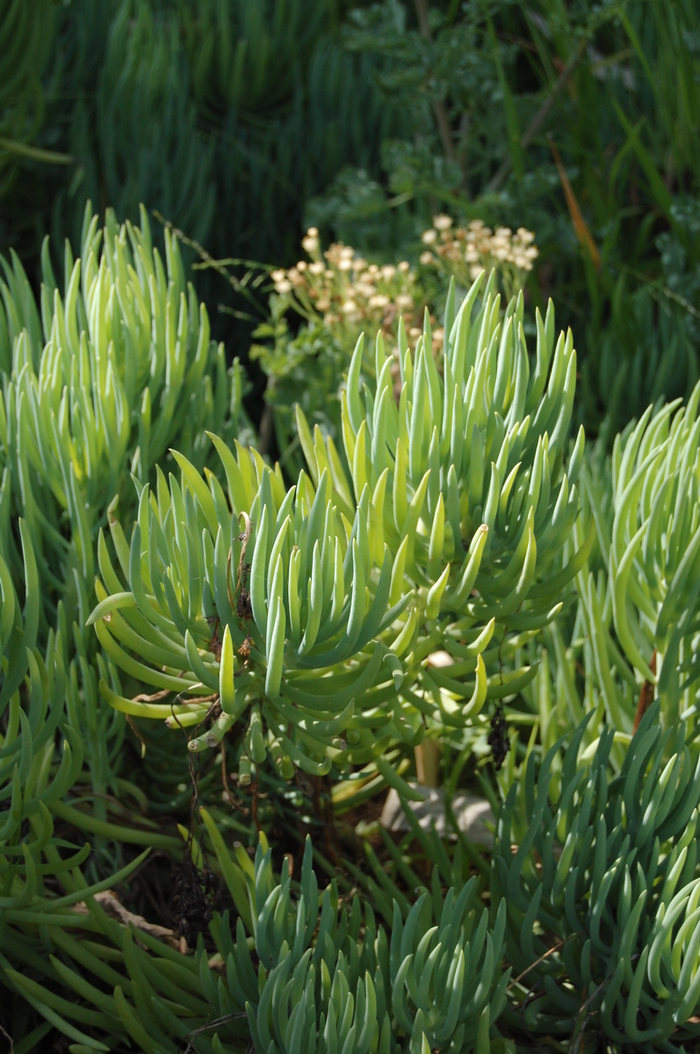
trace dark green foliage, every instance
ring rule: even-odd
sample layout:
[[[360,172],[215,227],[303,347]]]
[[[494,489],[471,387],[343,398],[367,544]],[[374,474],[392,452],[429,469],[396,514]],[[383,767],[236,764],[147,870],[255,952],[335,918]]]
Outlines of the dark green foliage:
[[[663,733],[656,704],[648,710],[629,746],[620,774],[611,781],[607,775],[614,730],[609,728],[583,752],[581,744],[589,714],[562,755],[559,742],[549,751],[538,773],[531,754],[518,787],[513,786],[500,816],[493,866],[492,894],[504,896],[508,909],[508,955],[521,979],[519,1005],[508,1011],[506,1020],[524,1033],[570,1036],[580,1048],[584,1035],[604,1033],[610,1041],[637,1045],[642,1049],[674,1050],[678,1045],[697,1042],[699,1024],[692,1018],[699,1000],[697,903],[700,895],[695,832],[700,785],[697,750],[686,746],[684,723]]]
[[[658,288],[643,286],[634,289],[633,282],[625,275],[621,275],[613,288],[610,321],[601,334],[586,363],[584,391],[591,394],[595,391],[607,392],[608,421],[603,426],[608,436],[612,421],[625,421],[630,404],[637,410],[663,399],[689,395],[698,379],[699,368],[696,331],[692,316],[668,292]],[[620,355],[620,349],[629,349],[629,354]],[[678,283],[687,292],[686,283]]]
[[[339,43],[335,0],[318,3],[308,0],[238,3],[216,0],[195,5],[173,1],[107,0],[97,6],[89,0],[73,0],[59,16],[57,42],[47,86],[47,112],[41,142],[68,153],[75,161],[62,172],[33,164],[34,196],[14,217],[7,239],[29,238],[29,227],[52,227],[54,239],[78,240],[85,201],[91,199],[100,211],[112,206],[123,219],[137,220],[139,203],[157,211],[220,257],[241,256],[292,263],[305,199],[324,190],[344,164],[359,163],[375,170],[381,141],[405,125],[398,110],[380,101],[372,81],[373,57],[349,55]],[[42,220],[37,215],[37,204],[44,209]]]
[[[0,199],[5,198],[11,191],[16,178],[21,158],[33,155],[32,144],[41,127],[44,116],[44,94],[41,81],[52,44],[55,24],[54,3],[50,0],[4,0],[0,6]],[[62,160],[45,156],[44,161]]]
[[[383,58],[377,82],[384,99],[403,102],[414,133],[383,142],[381,183],[358,168],[344,173],[324,197],[307,208],[307,222],[327,225],[344,241],[383,252],[416,236],[415,214],[425,226],[437,202],[454,215],[534,229],[542,253],[535,302],[555,296],[564,320],[578,332],[584,388],[579,413],[586,426],[597,430],[607,413],[618,429],[659,390],[667,398],[689,395],[697,372],[695,337],[697,238],[692,220],[700,189],[693,126],[699,109],[697,28],[699,11],[695,0],[669,6],[641,2],[563,5],[545,0],[534,6],[508,3],[457,5],[440,1],[414,5],[390,0],[349,13],[346,31],[347,46]],[[638,320],[653,318],[653,332],[644,331],[644,352],[622,301],[634,293]]]
[[[213,122],[231,110],[243,117],[261,116],[279,110],[294,94],[300,79],[307,72],[317,39],[332,28],[337,16],[337,0],[302,0],[292,3],[277,3],[273,0],[249,0],[233,5],[223,0],[204,0],[194,6],[180,0],[177,6],[192,74],[195,99],[203,115]]]

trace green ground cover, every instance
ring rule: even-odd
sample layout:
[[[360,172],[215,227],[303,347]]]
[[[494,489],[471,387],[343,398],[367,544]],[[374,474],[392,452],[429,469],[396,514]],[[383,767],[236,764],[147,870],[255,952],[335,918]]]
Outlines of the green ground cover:
[[[699,201],[700,15],[695,2],[341,2],[217,0],[101,3],[0,0],[0,372],[0,986],[0,1036],[14,1054],[132,1050],[166,1054],[393,1054],[697,1050],[700,1039],[700,919],[698,686],[700,637]],[[495,819],[485,840],[459,824],[464,793],[484,799]],[[380,822],[388,793],[404,804],[401,830]],[[443,813],[438,831],[417,819],[429,790]]]

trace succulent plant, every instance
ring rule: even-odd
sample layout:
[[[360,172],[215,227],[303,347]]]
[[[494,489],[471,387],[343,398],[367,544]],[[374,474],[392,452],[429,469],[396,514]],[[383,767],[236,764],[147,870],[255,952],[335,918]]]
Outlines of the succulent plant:
[[[200,938],[194,957],[187,957],[142,929],[117,924],[92,897],[100,890],[75,884],[74,891],[51,905],[37,904],[35,914],[48,921],[47,935],[52,954],[41,963],[42,982],[5,965],[5,977],[65,1035],[77,1042],[74,1053],[103,1048],[114,1038],[134,1041],[145,1054],[175,1054],[183,1041],[202,1054],[237,1054],[248,1036],[258,1054],[343,1054],[424,1054],[429,1051],[489,1053],[491,1035],[504,1005],[509,973],[500,966],[506,906],[499,907],[494,928],[490,929],[487,909],[478,905],[476,879],[443,895],[439,887],[423,891],[404,918],[395,901],[391,933],[376,921],[370,905],[339,908],[337,892],[332,885],[320,894],[312,865],[311,842],[306,842],[298,894],[293,896],[288,868],[277,882],[272,870],[271,853],[262,835],[254,863],[241,848],[232,858],[210,816],[203,817],[239,915],[234,928],[229,913],[215,915],[209,927],[217,950],[213,958]],[[88,908],[87,914],[66,914],[79,898]],[[91,940],[79,943],[69,930],[87,930]],[[28,952],[24,960],[36,970],[37,954]]]
[[[142,819],[138,829],[113,824],[99,803],[93,812],[84,811],[78,798],[66,800],[80,780],[86,758],[100,762],[89,753],[100,730],[90,707],[89,665],[83,661],[65,662],[61,628],[49,631],[45,654],[36,647],[40,609],[39,577],[28,525],[21,518],[18,523],[23,555],[25,595],[16,593],[6,559],[0,553],[0,653],[3,668],[0,683],[0,884],[0,983],[27,1001],[44,1021],[24,1035],[25,1049],[32,1049],[52,1027],[62,1028],[71,1039],[94,1045],[94,1041],[65,1019],[66,1000],[56,994],[61,978],[46,956],[46,939],[57,933],[57,948],[75,929],[96,931],[95,922],[75,913],[75,905],[125,879],[144,858],[149,849],[123,867],[118,863],[90,884],[81,871],[92,870],[95,844],[116,838],[137,844],[178,849],[178,841]],[[92,1025],[103,1020],[99,1013],[67,1009],[68,1018]],[[110,767],[104,764],[95,781],[96,788],[109,786]],[[45,998],[39,978],[51,987]],[[84,840],[83,831],[94,837],[93,844]]]
[[[523,298],[513,299],[502,316],[492,276],[475,311],[482,278],[478,278],[456,313],[452,284],[445,312],[444,343],[440,372],[433,354],[429,318],[412,357],[401,327],[399,333],[400,397],[394,399],[393,359],[386,356],[382,336],[377,336],[375,380],[362,383],[363,339],[359,341],[351,363],[343,403],[343,438],[350,479],[340,475],[340,460],[331,438],[324,440],[318,428],[313,437],[302,413],[298,412],[299,435],[312,479],[317,479],[325,464],[334,465],[337,501],[350,508],[367,487],[381,516],[383,536],[416,592],[408,614],[413,623],[408,676],[401,687],[410,721],[423,714],[446,726],[452,723],[454,701],[474,696],[471,711],[475,716],[485,699],[513,696],[535,676],[535,666],[507,668],[526,642],[553,620],[572,593],[571,583],[585,561],[594,539],[594,521],[589,520],[579,545],[574,548],[572,531],[581,513],[577,483],[584,452],[584,435],[580,429],[565,472],[568,434],[575,387],[576,361],[571,334],[561,334],[555,347],[553,305],[544,320],[537,314],[537,355],[532,374],[523,329]],[[437,649],[447,653],[443,668],[425,662]]]
[[[594,1032],[602,1044],[670,1051],[698,1042],[700,880],[694,827],[700,812],[700,766],[696,732],[700,386],[683,409],[676,402],[651,410],[616,439],[610,459],[569,439],[577,365],[570,332],[555,342],[554,313],[536,314],[537,348],[531,361],[521,294],[502,310],[493,277],[479,278],[459,306],[452,284],[439,340],[427,313],[413,353],[399,323],[396,358],[378,334],[372,366],[361,338],[351,358],[340,419],[343,452],[298,410],[297,433],[306,464],[292,487],[245,439],[240,373],[210,341],[206,311],[186,287],[176,240],[166,231],[166,268],[153,250],[144,213],[140,230],[107,214],[103,245],[88,211],[79,262],[67,250],[64,297],[58,292],[46,246],[39,309],[18,259],[3,264],[0,366],[0,982],[33,1011],[21,1050],[36,1047],[51,1027],[71,1040],[71,1054],[133,1044],[145,1052],[176,1053],[185,1044],[202,1054],[505,1054],[519,1038],[544,1035],[579,1052]],[[103,909],[101,895],[129,878],[145,854],[123,865],[122,843],[183,853],[183,844],[147,816],[114,822],[115,798],[143,793],[123,778],[124,717],[162,719],[168,727],[152,740],[154,812],[175,811],[193,794],[177,782],[195,754],[227,767],[236,754],[239,785],[278,787],[310,776],[341,812],[388,785],[403,795],[408,837],[398,844],[382,832],[382,859],[369,842],[322,893],[308,839],[297,882],[290,863],[277,880],[272,851],[261,829],[254,860],[227,832],[248,832],[212,796],[219,765],[211,764],[194,794],[183,856],[204,905],[197,922],[164,942],[136,916],[119,923]],[[469,752],[486,736],[488,700],[496,703],[490,738],[503,802],[490,866],[459,829],[449,803]],[[456,837],[454,852],[410,812],[406,751],[428,734],[461,752],[445,786],[447,824]],[[212,915],[201,868],[210,860],[229,910]],[[163,737],[185,730],[189,752],[163,747]],[[508,720],[531,729],[527,746],[508,734]],[[429,882],[417,861],[435,864]],[[334,869],[316,848],[316,865]]]
[[[174,454],[181,468],[181,481],[159,474],[156,495],[143,486],[130,544],[117,521],[110,525],[120,567],[115,570],[102,535],[97,549],[102,581],[96,584],[98,603],[90,618],[106,653],[128,676],[176,696],[172,701],[133,701],[116,695],[104,681],[100,689],[111,704],[134,716],[165,718],[172,727],[201,725],[208,717],[214,724],[188,742],[191,751],[215,747],[239,721],[245,728],[240,777],[249,782],[251,763],[261,765],[269,753],[287,779],[297,764],[313,776],[369,761],[391,741],[394,682],[403,676],[402,662],[390,645],[400,638],[402,627],[391,629],[408,602],[391,554],[375,533],[368,495],[349,522],[331,501],[330,471],[325,471],[316,489],[303,472],[297,485],[286,491],[278,470],[272,471],[255,452],[238,446],[236,456],[215,437],[227,478],[228,497],[211,471],[205,481],[183,455]]]
[[[649,682],[651,698],[656,695],[661,699],[662,719],[666,727],[675,727],[681,718],[693,719],[696,712],[695,686],[698,674],[696,622],[700,608],[700,529],[698,491],[700,484],[700,422],[698,415],[700,388],[697,384],[685,407],[677,399],[654,412],[650,406],[633,429],[616,439],[612,456],[613,517],[609,561],[613,619],[617,638],[640,683]]]
[[[175,701],[131,701],[102,686],[106,699],[133,716],[162,717],[175,726],[212,725],[190,740],[190,750],[216,746],[237,723],[245,721],[241,775],[245,783],[269,752],[289,779],[295,764],[316,775],[374,762],[384,778],[411,794],[386,761],[385,751],[396,741],[416,745],[429,727],[462,727],[478,715],[486,699],[513,695],[534,676],[534,667],[503,671],[503,664],[562,608],[562,596],[585,559],[594,534],[574,553],[569,541],[580,510],[575,482],[584,450],[581,432],[570,462],[571,487],[563,465],[576,374],[571,338],[560,337],[554,357],[554,319],[540,320],[537,365],[531,383],[522,327],[522,298],[510,304],[501,327],[498,300],[488,289],[473,327],[470,315],[480,287],[477,281],[450,327],[442,380],[432,357],[429,321],[418,344],[415,366],[404,340],[400,346],[403,385],[398,407],[381,336],[377,339],[377,393],[359,396],[360,342],[351,363],[343,415],[345,452],[353,474],[349,482],[332,440],[311,435],[301,412],[298,416],[300,438],[309,468],[289,491],[257,453],[213,439],[227,476],[228,498],[211,471],[203,478],[179,452],[180,481],[160,475],[155,494],[143,487],[130,543],[117,523],[111,528],[123,581],[100,541],[98,604],[90,618],[111,661],[136,680],[175,694]],[[447,672],[430,656],[447,654]],[[484,656],[497,671],[488,679]]]
[[[513,785],[500,815],[493,866],[492,897],[504,897],[508,910],[507,953],[518,979],[518,1004],[505,1015],[506,1024],[530,1034],[566,1035],[581,1050],[584,1031],[603,1033],[610,1042],[635,1044],[641,1049],[676,1050],[679,1044],[697,1042],[698,1024],[694,1015],[700,1001],[698,898],[696,825],[700,800],[700,771],[696,749],[689,749],[685,722],[663,731],[657,701],[646,711],[629,746],[619,776],[608,778],[614,728],[608,727],[585,749],[582,736],[595,711],[589,711],[564,751],[560,740],[549,750],[538,773],[532,752],[518,782]]]
[[[0,411],[0,458],[3,468],[1,503],[8,561],[19,582],[22,567],[8,524],[19,513],[25,518],[35,552],[42,587],[41,626],[43,638],[55,620],[57,599],[63,597],[69,605],[69,622],[88,602],[94,570],[94,537],[114,499],[133,504],[130,474],[147,481],[173,441],[201,466],[209,451],[204,429],[213,427],[228,438],[246,424],[241,410],[242,378],[237,362],[228,371],[222,346],[211,342],[207,312],[185,280],[177,240],[166,231],[166,267],[152,245],[147,216],[142,208],[140,229],[130,224],[119,227],[111,211],[101,233],[88,205],[83,225],[82,258],[74,261],[68,244],[65,253],[66,286],[63,295],[56,284],[47,240],[44,244],[40,313],[19,258],[13,255],[12,266],[2,260],[5,280],[0,282],[0,363],[5,379]]]

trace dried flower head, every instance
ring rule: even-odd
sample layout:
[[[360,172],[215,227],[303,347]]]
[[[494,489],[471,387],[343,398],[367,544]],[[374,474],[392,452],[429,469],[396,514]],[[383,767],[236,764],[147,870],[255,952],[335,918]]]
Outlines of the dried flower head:
[[[481,220],[472,220],[466,227],[460,226],[455,227],[450,217],[442,214],[433,218],[434,227],[423,232],[422,241],[433,248],[433,252],[424,252],[420,258],[421,264],[434,266],[453,275],[463,285],[469,285],[482,270],[497,270],[500,276],[507,294],[511,295],[521,288],[538,255],[537,247],[534,243],[534,233],[521,226],[515,233],[508,226],[497,226],[494,231]]]
[[[419,330],[423,305],[421,296],[416,289],[416,276],[408,261],[401,261],[398,265],[369,263],[350,246],[338,242],[321,251],[317,230],[310,227],[302,244],[313,259],[301,262],[288,270],[279,270],[272,273],[277,293],[291,294],[291,303],[307,320],[322,319],[325,325],[338,327],[343,340],[353,344],[362,329],[373,337],[378,327],[392,342],[396,340],[399,317],[403,317],[407,331]]]

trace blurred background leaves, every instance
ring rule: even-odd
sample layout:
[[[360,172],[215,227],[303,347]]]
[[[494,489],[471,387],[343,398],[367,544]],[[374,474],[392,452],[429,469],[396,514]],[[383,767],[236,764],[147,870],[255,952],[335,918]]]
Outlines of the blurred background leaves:
[[[304,226],[319,226],[323,242],[342,240],[384,262],[419,253],[419,235],[437,211],[535,231],[541,255],[528,294],[542,308],[553,294],[563,323],[576,326],[584,394],[579,416],[594,431],[610,416],[613,432],[627,412],[640,412],[650,399],[688,394],[696,377],[700,249],[698,129],[700,41],[697,0],[668,5],[637,0],[565,4],[559,0],[386,0],[380,3],[297,0],[201,0],[196,5],[177,0],[71,0],[61,5],[36,0],[32,21],[17,0],[2,15],[8,66],[0,143],[0,248],[15,247],[38,285],[40,240],[49,228],[57,248],[66,235],[78,244],[86,199],[135,222],[140,201],[159,212],[218,259],[251,260],[280,267],[293,265]],[[197,276],[198,292],[212,306],[213,332],[248,363],[255,380],[251,416],[260,419],[264,384],[257,367],[246,361],[252,325],[268,312],[262,294],[256,311],[210,268]]]

